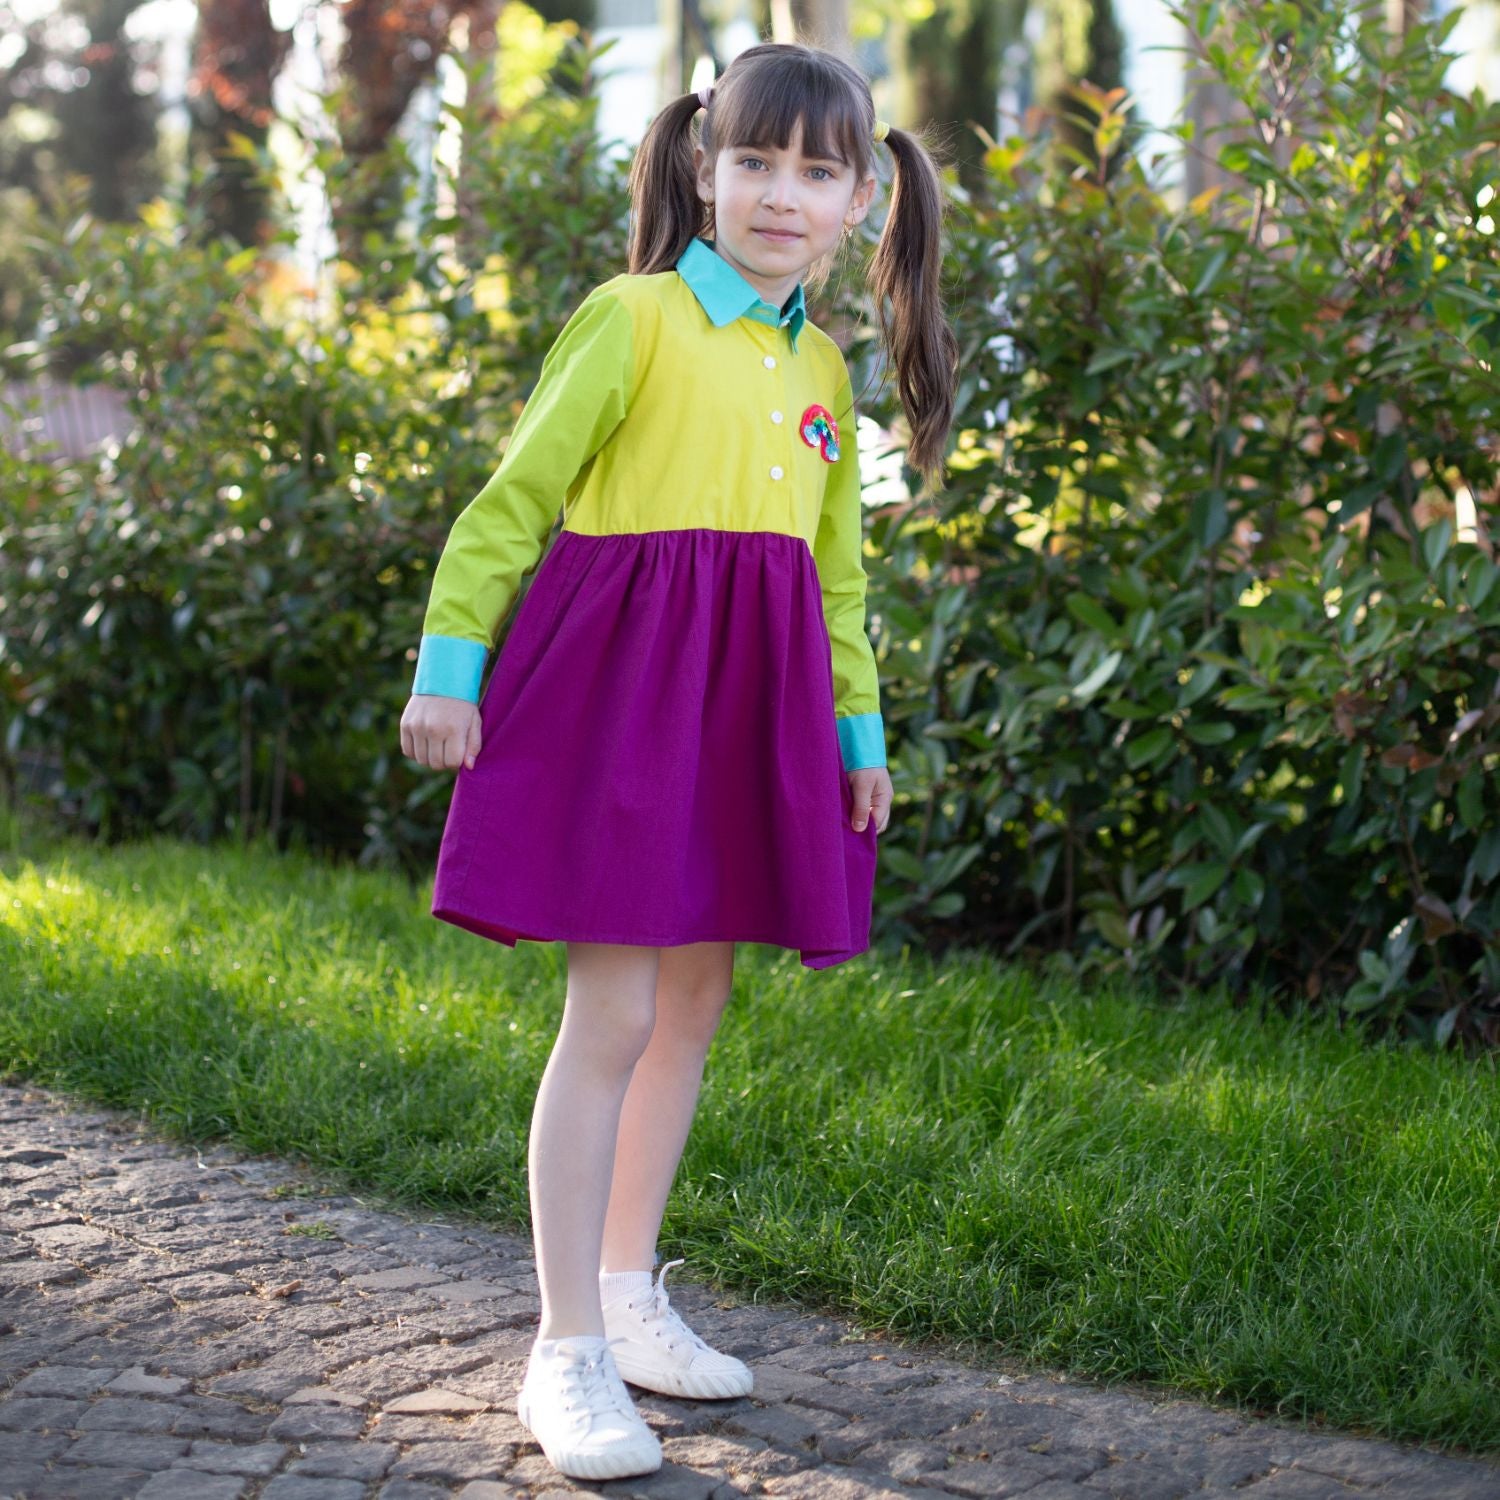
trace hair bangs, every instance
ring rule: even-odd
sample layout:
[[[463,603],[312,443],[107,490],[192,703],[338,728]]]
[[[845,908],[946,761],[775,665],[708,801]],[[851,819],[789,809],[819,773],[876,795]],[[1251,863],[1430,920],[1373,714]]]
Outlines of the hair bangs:
[[[837,161],[863,175],[869,170],[872,157],[866,139],[870,134],[869,107],[841,70],[829,67],[819,54],[800,49],[774,46],[762,51],[753,47],[734,61],[731,72],[717,83],[711,125],[712,139],[704,143],[713,151],[735,147],[788,148],[799,121],[802,129],[802,151],[805,158]]]

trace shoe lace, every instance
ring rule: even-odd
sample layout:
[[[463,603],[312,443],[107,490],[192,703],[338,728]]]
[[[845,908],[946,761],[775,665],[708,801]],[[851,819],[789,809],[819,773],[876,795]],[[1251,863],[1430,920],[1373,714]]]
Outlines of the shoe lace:
[[[570,1415],[592,1418],[614,1412],[629,1416],[634,1410],[628,1394],[613,1373],[607,1358],[611,1345],[625,1341],[620,1336],[606,1340],[598,1349],[587,1352],[582,1359],[570,1362],[565,1370],[566,1379],[562,1404]]]
[[[664,1282],[667,1272],[673,1267],[685,1263],[682,1257],[665,1262],[649,1292],[630,1304],[641,1311],[645,1322],[654,1336],[664,1342],[669,1352],[675,1351],[679,1344],[684,1344],[697,1351],[712,1353],[711,1347],[687,1325],[670,1305]]]

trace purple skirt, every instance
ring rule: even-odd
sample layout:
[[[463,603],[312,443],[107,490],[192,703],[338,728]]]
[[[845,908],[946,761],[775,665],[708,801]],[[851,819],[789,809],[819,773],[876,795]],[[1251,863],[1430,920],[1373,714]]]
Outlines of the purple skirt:
[[[829,968],[868,949],[877,847],[874,819],[856,833],[835,722],[831,653],[815,561],[802,537],[775,532],[691,528],[603,536],[562,530],[539,566],[497,658],[481,702],[482,745],[473,768],[458,770],[436,868],[432,916],[513,947],[518,939],[672,946],[705,941],[749,941],[798,949],[807,968]]]

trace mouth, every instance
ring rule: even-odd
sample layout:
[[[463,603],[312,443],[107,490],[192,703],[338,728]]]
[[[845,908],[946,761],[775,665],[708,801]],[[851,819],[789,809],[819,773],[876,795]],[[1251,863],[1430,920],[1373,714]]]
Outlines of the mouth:
[[[754,232],[774,243],[788,243],[802,237],[798,234],[787,231],[778,231],[756,228]]]

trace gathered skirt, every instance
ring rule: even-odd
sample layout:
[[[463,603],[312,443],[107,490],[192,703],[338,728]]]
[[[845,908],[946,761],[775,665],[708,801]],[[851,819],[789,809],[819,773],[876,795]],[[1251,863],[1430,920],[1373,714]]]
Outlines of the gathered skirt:
[[[776,532],[692,528],[599,536],[562,530],[543,559],[498,655],[481,701],[481,747],[473,767],[458,770],[437,861],[432,916],[498,941],[583,941],[668,946],[707,941],[750,941],[796,949],[807,968],[829,968],[868,949],[877,846],[874,816],[856,833],[836,728],[830,645],[813,554],[802,537]]]

